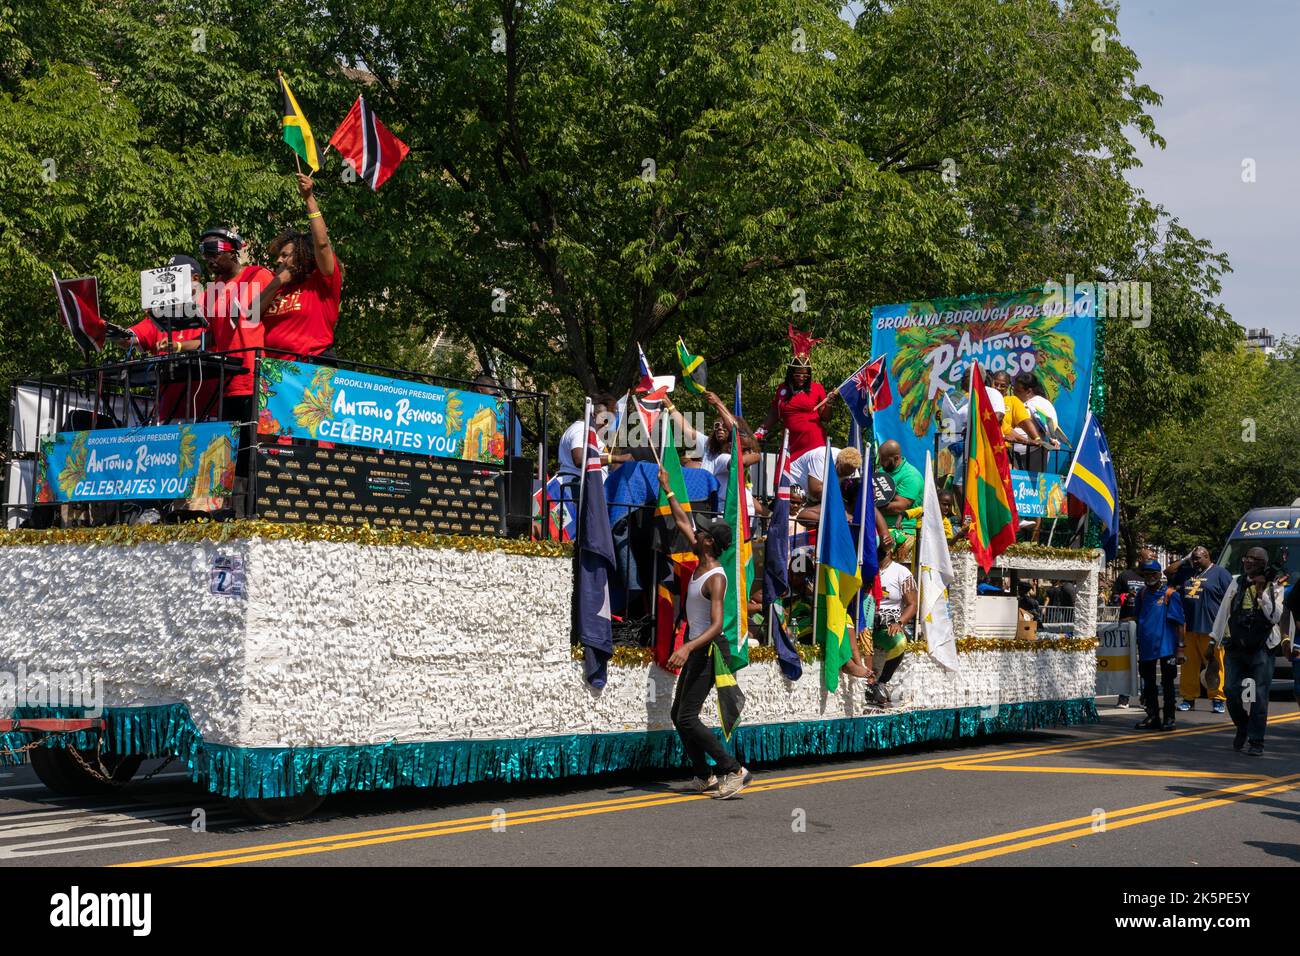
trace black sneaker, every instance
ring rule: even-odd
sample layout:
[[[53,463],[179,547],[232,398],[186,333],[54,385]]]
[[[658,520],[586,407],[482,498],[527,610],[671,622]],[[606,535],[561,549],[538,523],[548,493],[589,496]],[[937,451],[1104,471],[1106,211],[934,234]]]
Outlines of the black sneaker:
[[[1264,752],[1263,744],[1255,743],[1251,743],[1247,751],[1248,755],[1253,756],[1262,756]]]
[[[1246,740],[1246,733],[1238,731],[1234,737],[1233,744],[1233,749],[1238,752],[1241,752],[1245,746]]]
[[[1157,717],[1148,716],[1134,726],[1136,730],[1159,730],[1161,727],[1161,722]]]
[[[1161,731],[1171,731],[1175,729],[1176,723],[1174,717],[1167,717],[1160,726]]]

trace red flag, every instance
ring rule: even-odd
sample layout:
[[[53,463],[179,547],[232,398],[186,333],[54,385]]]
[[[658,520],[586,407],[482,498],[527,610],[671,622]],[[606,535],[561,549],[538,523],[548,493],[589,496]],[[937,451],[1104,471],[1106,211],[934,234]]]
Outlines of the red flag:
[[[409,151],[409,147],[386,129],[382,123],[365,104],[364,97],[359,95],[348,114],[331,137],[329,142],[371,188],[377,190],[393,173]]]
[[[862,370],[864,382],[869,385],[872,396],[872,412],[884,410],[892,404],[893,398],[888,379],[885,362],[886,356],[882,354],[874,360]]]
[[[51,271],[61,318],[83,352],[88,358],[92,349],[97,352],[103,349],[105,342],[105,324],[99,310],[97,279],[92,276],[61,280]]]

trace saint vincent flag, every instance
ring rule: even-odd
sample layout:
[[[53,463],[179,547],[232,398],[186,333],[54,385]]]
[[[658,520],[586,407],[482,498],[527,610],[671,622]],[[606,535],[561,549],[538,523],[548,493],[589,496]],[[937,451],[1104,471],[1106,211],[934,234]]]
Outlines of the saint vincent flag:
[[[677,352],[682,371],[683,386],[689,392],[695,394],[703,394],[707,388],[707,364],[701,356],[691,355],[680,336],[677,342]]]
[[[282,113],[283,139],[302,159],[314,171],[318,171],[320,167],[319,157],[315,141],[309,124],[281,72],[277,71],[283,93],[283,108]]]
[[[1019,519],[1011,482],[1010,469],[1001,427],[986,393],[979,365],[972,366],[970,393],[970,425],[967,430],[966,466],[964,513],[972,519],[968,535],[973,553],[980,567],[986,571],[990,568],[994,558],[1015,543]]]
[[[838,481],[829,473],[824,485],[817,545],[817,588],[814,615],[814,639],[823,645],[823,686],[830,692],[837,691],[841,667],[852,657],[852,641],[848,611],[861,584],[860,565],[854,539],[848,523]],[[826,461],[833,461],[829,440],[826,447]]]
[[[719,559],[727,577],[722,634],[711,644],[720,719],[725,739],[729,740],[739,720],[745,703],[734,673],[748,664],[748,617],[749,585],[753,575],[753,564],[746,490],[744,478],[743,455],[733,454],[730,460],[724,521],[732,531],[732,543]],[[732,449],[741,448],[737,429],[732,428]]]
[[[658,666],[666,668],[667,660],[683,641],[682,619],[685,594],[698,560],[685,536],[675,527],[667,494],[661,487],[657,511],[658,549],[668,558],[666,574],[656,584],[656,630],[654,658]],[[668,483],[680,507],[689,515],[691,509],[679,456],[674,439],[671,418],[666,416],[662,419],[664,428],[664,439],[661,457],[662,466],[668,475]]]

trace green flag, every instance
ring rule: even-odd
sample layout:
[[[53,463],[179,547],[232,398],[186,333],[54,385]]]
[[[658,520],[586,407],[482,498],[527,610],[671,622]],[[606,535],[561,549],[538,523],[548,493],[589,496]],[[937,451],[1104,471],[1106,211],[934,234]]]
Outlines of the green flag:
[[[680,336],[677,342],[677,353],[682,372],[682,383],[687,392],[694,394],[703,394],[707,388],[707,365],[703,357],[690,354]]]
[[[719,559],[727,576],[722,635],[712,644],[720,719],[725,739],[730,739],[744,706],[744,696],[736,682],[735,673],[749,663],[748,634],[748,606],[750,585],[753,575],[753,559],[743,462],[739,434],[732,428],[732,453],[728,473],[726,504],[723,519],[732,532],[732,543]]]

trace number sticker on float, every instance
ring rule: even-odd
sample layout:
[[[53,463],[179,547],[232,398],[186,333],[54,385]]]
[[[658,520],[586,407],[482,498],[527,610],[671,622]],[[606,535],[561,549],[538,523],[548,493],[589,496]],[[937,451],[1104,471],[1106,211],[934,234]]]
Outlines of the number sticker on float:
[[[60,433],[40,441],[36,480],[36,502],[41,503],[87,502],[129,500],[187,499],[195,497],[219,497],[232,493],[238,442],[238,426],[227,421],[127,429],[104,429]]]
[[[505,464],[506,403],[495,396],[299,362],[261,360],[258,375],[258,434],[264,438],[290,437],[430,456]]]

